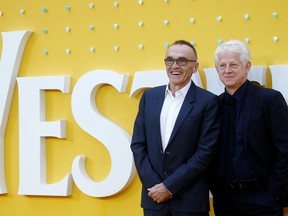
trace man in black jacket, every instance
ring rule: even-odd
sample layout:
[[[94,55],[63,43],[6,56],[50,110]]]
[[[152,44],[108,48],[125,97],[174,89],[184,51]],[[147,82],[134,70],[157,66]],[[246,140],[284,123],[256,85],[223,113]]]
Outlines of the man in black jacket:
[[[216,216],[279,216],[283,215],[283,209],[281,201],[288,184],[288,107],[281,93],[272,89],[267,89],[253,84],[246,79],[251,66],[250,57],[250,52],[244,43],[238,40],[231,40],[222,44],[217,48],[214,56],[216,68],[220,78],[225,86],[225,92],[219,96],[220,104],[220,114],[221,128],[217,156],[215,159],[211,181],[211,191],[213,195],[213,199],[214,209]]]

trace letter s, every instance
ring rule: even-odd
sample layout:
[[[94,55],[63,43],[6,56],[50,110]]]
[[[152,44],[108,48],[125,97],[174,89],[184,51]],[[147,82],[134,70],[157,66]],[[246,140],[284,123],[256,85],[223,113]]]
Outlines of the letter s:
[[[85,168],[85,162],[86,156],[78,156],[74,159],[72,167],[72,173],[76,186],[84,193],[93,197],[103,197],[115,194],[125,189],[133,179],[136,173],[132,153],[130,149],[131,136],[122,128],[115,123],[101,115],[95,102],[95,97],[98,89],[104,84],[110,84],[116,88],[120,92],[125,92],[129,76],[119,74],[113,71],[105,70],[94,70],[87,73],[78,80],[73,90],[72,97],[72,112],[76,121],[81,128],[104,144],[111,156],[111,169],[109,174],[102,182],[94,182],[88,175]]]

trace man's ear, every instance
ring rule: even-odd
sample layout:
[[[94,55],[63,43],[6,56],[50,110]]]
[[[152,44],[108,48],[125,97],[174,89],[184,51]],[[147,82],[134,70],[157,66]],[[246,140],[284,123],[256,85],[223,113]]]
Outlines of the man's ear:
[[[248,62],[246,66],[246,69],[247,73],[250,71],[251,67],[251,62]]]
[[[199,63],[197,62],[194,67],[195,67],[195,70],[192,72],[195,73],[197,72],[199,67]]]

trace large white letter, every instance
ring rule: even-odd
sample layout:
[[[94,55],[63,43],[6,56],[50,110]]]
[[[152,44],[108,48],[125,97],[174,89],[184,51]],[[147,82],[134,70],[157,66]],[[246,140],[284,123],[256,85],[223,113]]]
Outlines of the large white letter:
[[[104,84],[109,84],[115,87],[120,92],[125,92],[129,76],[125,75],[121,75],[115,72],[106,70],[94,70],[83,75],[77,82],[74,88],[72,96],[72,111],[75,119],[81,128],[91,135],[99,140],[107,149],[111,158],[111,169],[109,174],[102,182],[97,182],[90,178],[85,169],[85,162],[86,156],[78,156],[74,159],[72,167],[72,174],[75,183],[82,192],[93,197],[106,197],[117,193],[125,189],[133,179],[136,173],[132,153],[130,149],[131,136],[122,128],[115,123],[101,115],[95,103],[95,97],[100,86]]]
[[[72,175],[68,174],[60,182],[52,184],[46,184],[46,147],[45,136],[51,136],[61,138],[66,138],[66,122],[63,120],[52,122],[46,122],[45,119],[46,114],[45,109],[45,89],[58,89],[65,93],[69,93],[70,83],[70,77],[66,76],[52,76],[50,77],[37,77],[17,78],[19,90],[19,150],[20,182],[18,194],[22,195],[65,196],[71,195],[72,191]]]
[[[288,103],[288,87],[287,83],[288,79],[288,65],[274,65],[269,67],[271,71],[272,79],[272,88],[281,92],[283,95],[287,103]]]
[[[220,95],[224,90],[224,85],[219,78],[218,74],[215,68],[204,68],[204,72],[206,77],[207,89],[209,91],[217,95]]]
[[[4,138],[11,104],[15,85],[17,76],[23,53],[26,43],[28,39],[32,32],[26,31],[20,31],[18,32],[3,32],[2,35],[3,40],[2,55],[0,63],[0,194],[8,193],[7,192],[5,179],[4,158]]]

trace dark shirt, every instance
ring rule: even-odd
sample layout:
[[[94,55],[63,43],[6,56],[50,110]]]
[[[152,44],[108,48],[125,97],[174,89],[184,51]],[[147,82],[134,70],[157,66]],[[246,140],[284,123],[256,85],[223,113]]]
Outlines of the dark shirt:
[[[245,152],[245,147],[244,143],[243,130],[246,130],[246,128],[243,128],[243,120],[245,113],[243,112],[245,104],[245,97],[249,81],[248,80],[231,96],[229,93],[225,91],[226,102],[228,97],[233,97],[235,105],[235,113],[236,118],[235,129],[235,141],[228,145],[232,145],[232,156],[229,161],[232,165],[231,182],[241,182],[252,181],[256,180],[256,176],[249,164]],[[228,116],[224,114],[224,118],[231,118]],[[233,133],[228,134],[228,136],[234,136]]]

